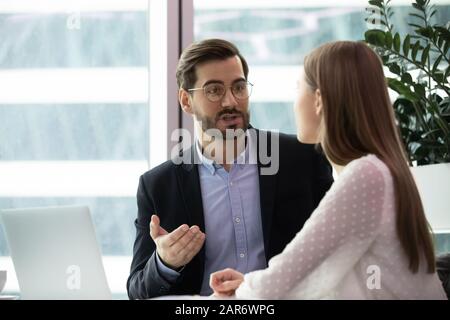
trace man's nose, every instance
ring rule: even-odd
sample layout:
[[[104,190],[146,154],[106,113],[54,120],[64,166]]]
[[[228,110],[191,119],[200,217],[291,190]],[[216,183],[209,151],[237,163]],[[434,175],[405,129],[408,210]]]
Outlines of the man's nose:
[[[222,107],[234,107],[238,105],[238,103],[232,92],[231,88],[227,88],[221,102]]]

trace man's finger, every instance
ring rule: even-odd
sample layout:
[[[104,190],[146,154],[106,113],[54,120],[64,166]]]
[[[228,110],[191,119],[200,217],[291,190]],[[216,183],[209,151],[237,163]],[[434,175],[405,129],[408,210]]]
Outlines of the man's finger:
[[[205,240],[205,234],[200,231],[199,232],[195,237],[194,237],[192,241],[185,246],[180,253],[181,254],[185,256],[184,260],[188,262],[191,261],[194,256],[199,252],[203,245]]]
[[[196,226],[192,226],[188,231],[171,246],[171,250],[177,254],[183,254],[183,250],[188,244],[192,243],[196,236],[200,231],[198,227]]]
[[[240,285],[242,282],[242,280],[238,279],[236,280],[231,280],[225,281],[215,286],[215,290],[216,290],[222,293],[236,290]]]
[[[237,275],[236,271],[230,268],[225,268],[227,269],[220,270],[215,272],[211,274],[211,278],[214,278],[222,282],[228,280],[232,280],[236,279]]]
[[[189,231],[189,227],[185,224],[183,224],[173,231],[171,233],[167,234],[167,237],[164,242],[165,242],[165,245],[169,247],[173,246],[179,239],[185,235],[185,233]]]
[[[171,246],[167,247],[167,237],[161,239],[159,247],[164,250],[166,258],[171,260],[164,261],[167,263],[175,267],[179,267],[185,265],[190,262],[192,258],[199,250],[194,248],[195,252],[193,252],[191,257],[187,259],[188,251],[191,249],[182,248],[181,252],[174,249],[181,242],[185,240],[178,240],[176,245]],[[182,237],[182,239],[186,239],[191,237],[189,229]],[[190,243],[196,243],[195,237],[188,242]],[[201,239],[201,234],[196,235]]]
[[[211,288],[215,291],[221,291],[217,289],[219,288],[218,287],[222,282],[219,278],[211,274],[210,279],[210,280],[209,284]]]
[[[232,291],[222,292],[218,291],[214,291],[213,295],[220,298],[228,298],[234,295],[235,295],[235,290],[230,290]]]
[[[159,235],[167,235],[169,232],[165,230],[162,226],[159,226]]]
[[[157,215],[153,215],[151,216],[150,229],[150,234],[152,239],[155,240],[158,238],[160,232],[159,227],[160,229],[160,221],[158,216]]]

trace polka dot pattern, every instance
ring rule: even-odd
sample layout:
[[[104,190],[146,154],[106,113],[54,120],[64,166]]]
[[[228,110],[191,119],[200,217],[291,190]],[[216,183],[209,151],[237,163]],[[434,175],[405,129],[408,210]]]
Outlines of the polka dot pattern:
[[[411,292],[415,292],[417,297],[417,290],[411,290],[414,286],[411,277],[421,286],[419,291],[423,293],[423,278],[428,276],[409,273],[407,261],[396,234],[395,221],[395,203],[392,178],[386,165],[374,155],[369,155],[353,161],[347,165],[306,223],[303,228],[287,246],[282,253],[272,258],[267,269],[252,272],[245,275],[245,280],[236,292],[236,297],[249,299],[316,298],[330,297],[339,298],[378,298],[382,299],[397,298],[414,298]],[[366,283],[368,278],[367,267],[373,263],[384,273],[381,279],[382,288],[372,291]],[[432,284],[433,297],[440,297],[442,290],[435,283],[440,286],[436,274],[427,281]],[[356,275],[350,281],[349,274]],[[398,290],[403,286],[404,290]]]

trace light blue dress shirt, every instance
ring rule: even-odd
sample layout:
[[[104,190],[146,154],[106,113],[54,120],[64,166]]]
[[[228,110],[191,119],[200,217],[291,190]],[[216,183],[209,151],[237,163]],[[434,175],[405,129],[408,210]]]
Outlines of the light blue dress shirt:
[[[196,145],[196,150],[201,160],[199,167],[199,174],[203,206],[206,238],[205,243],[205,268],[200,295],[208,295],[212,293],[209,283],[209,277],[211,273],[226,268],[232,268],[244,273],[265,268],[266,264],[261,216],[258,167],[255,161],[251,160],[255,142],[248,134],[246,149],[236,158],[228,173],[222,166],[215,163],[202,155],[198,141]],[[157,255],[157,265],[159,270],[168,281],[176,281],[179,273],[163,265]]]

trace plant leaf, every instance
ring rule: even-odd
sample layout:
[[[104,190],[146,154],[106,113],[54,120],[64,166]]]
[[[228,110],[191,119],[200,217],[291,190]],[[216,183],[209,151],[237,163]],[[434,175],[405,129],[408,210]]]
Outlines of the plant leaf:
[[[406,57],[408,57],[408,55],[410,47],[410,35],[408,34],[405,38],[403,44],[403,52]]]
[[[381,8],[383,8],[383,4],[382,1],[378,0],[370,0],[367,2],[371,5]]]
[[[424,6],[426,1],[424,0],[418,0],[416,1],[419,6],[423,7]]]
[[[411,84],[413,84],[413,80],[411,75],[407,72],[404,72],[401,77],[401,81],[404,83]]]
[[[447,41],[450,41],[450,30],[448,30],[445,28],[438,26],[433,27],[438,31],[441,36]]]
[[[445,78],[443,73],[441,72],[436,72],[435,74],[434,72],[434,77],[436,81],[441,83],[446,82],[446,78]]]
[[[449,77],[450,75],[450,66],[448,66],[445,72],[445,78]]]
[[[408,25],[415,28],[420,29],[422,28],[422,26],[412,23],[408,23]]]
[[[392,8],[388,5],[390,1],[387,1],[386,6],[387,4],[386,9],[387,7],[386,12],[388,14],[393,14]]]
[[[420,47],[420,41],[416,41],[416,42],[413,47],[411,57],[412,55],[412,60],[415,61],[416,61],[416,57],[419,49]]]
[[[443,37],[439,35],[438,40],[438,47],[441,48],[444,42],[444,38]]]
[[[416,101],[419,99],[414,92],[411,91],[409,87],[405,86],[402,82],[397,80],[393,78],[387,77],[388,83],[388,85],[390,88],[406,98],[407,99],[411,101]]]
[[[440,62],[442,60],[443,56],[444,55],[440,55],[436,60],[433,65],[432,69],[432,73],[435,73],[436,72]]]
[[[440,131],[440,129],[435,129],[430,131],[429,131],[423,134],[422,137],[423,138],[425,138],[429,135]]]
[[[438,33],[437,31],[433,31],[432,36],[433,43],[436,43],[437,41]]]
[[[446,55],[448,50],[449,50],[450,46],[450,41],[447,41],[446,39],[445,44],[443,50],[444,55]]]
[[[426,93],[425,87],[421,84],[415,84],[413,85],[414,89],[414,92],[421,97],[425,97]]]
[[[421,62],[422,65],[425,66],[426,62],[429,58],[429,51],[431,46],[429,43],[425,48],[422,53]]]
[[[392,35],[392,33],[388,31],[385,34],[385,45],[387,49],[391,49],[393,40]]]
[[[437,11],[435,8],[431,13],[429,17],[431,19],[437,12]]]
[[[426,23],[426,19],[424,18],[425,17],[415,13],[409,13],[410,16],[416,17],[423,21],[425,23]]]
[[[423,12],[422,6],[420,6],[420,5],[416,3],[412,3],[412,6],[416,9]]]
[[[428,38],[432,38],[433,32],[433,31],[431,27],[423,28],[423,27],[416,30],[414,31],[418,34],[423,36],[424,37]]]
[[[399,75],[401,74],[401,70],[400,66],[396,63],[395,62],[389,65],[389,70],[393,73]]]
[[[394,36],[393,43],[394,49],[396,52],[400,52],[400,36],[398,32],[396,32]]]
[[[367,30],[364,35],[365,37],[365,41],[368,42],[368,43],[378,47],[384,47],[385,43],[385,35],[384,31],[376,29],[371,29],[373,30]]]

